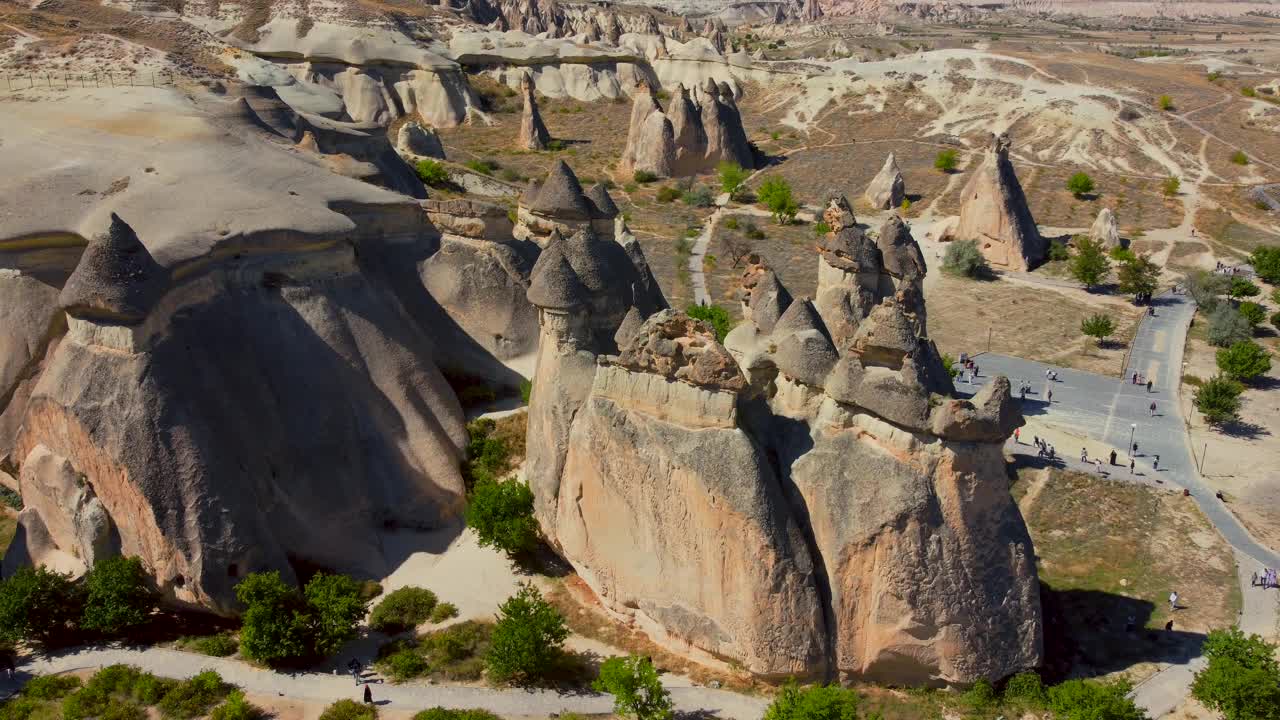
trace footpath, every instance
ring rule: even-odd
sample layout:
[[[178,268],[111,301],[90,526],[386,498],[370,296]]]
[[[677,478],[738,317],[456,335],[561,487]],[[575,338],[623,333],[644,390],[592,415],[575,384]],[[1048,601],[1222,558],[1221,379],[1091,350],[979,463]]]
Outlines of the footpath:
[[[120,664],[134,665],[156,675],[177,679],[188,678],[205,670],[212,670],[250,694],[271,695],[326,704],[345,698],[361,700],[363,690],[350,675],[311,672],[283,673],[252,666],[240,660],[207,656],[161,648],[134,649],[105,647],[74,650],[31,660],[18,668],[19,677],[55,673]],[[585,714],[611,714],[613,697],[589,692],[561,692],[553,690],[466,686],[374,683],[374,701],[398,710],[418,711],[437,706],[454,709],[480,708],[504,716],[548,716],[570,712]],[[767,701],[729,691],[702,687],[668,686],[676,711],[694,716],[712,716],[729,720],[757,720],[763,715]],[[18,682],[0,681],[6,695],[17,688]]]

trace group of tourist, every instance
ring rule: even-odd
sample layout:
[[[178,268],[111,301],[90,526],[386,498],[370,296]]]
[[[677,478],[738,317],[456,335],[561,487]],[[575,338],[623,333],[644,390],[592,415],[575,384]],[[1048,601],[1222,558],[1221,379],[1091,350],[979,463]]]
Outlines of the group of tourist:
[[[1277,578],[1277,570],[1273,568],[1262,568],[1261,573],[1257,572],[1253,573],[1251,582],[1252,586],[1268,589],[1280,587]]]

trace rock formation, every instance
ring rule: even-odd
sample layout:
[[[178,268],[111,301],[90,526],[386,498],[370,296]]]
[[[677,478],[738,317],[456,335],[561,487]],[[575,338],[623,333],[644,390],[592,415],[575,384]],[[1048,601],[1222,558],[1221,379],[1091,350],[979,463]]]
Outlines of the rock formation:
[[[1121,239],[1116,218],[1111,209],[1103,207],[1100,211],[1090,230],[1089,237],[1108,249],[1121,247]]]
[[[1002,677],[1040,661],[1042,633],[1034,554],[1024,523],[1007,490],[1001,444],[1023,420],[1005,378],[996,378],[971,400],[957,398],[934,344],[923,335],[923,257],[902,220],[893,217],[873,241],[858,228],[846,201],[835,199],[827,214],[834,230],[823,242],[819,304],[792,297],[757,257],[744,270],[744,318],[721,346],[709,327],[678,312],[631,308],[613,325],[618,354],[599,348],[610,329],[589,306],[587,284],[557,240],[540,257],[528,297],[542,312],[538,373],[531,407],[526,472],[545,535],[609,608],[660,630],[667,641],[739,662],[751,672],[769,677],[866,678],[899,683],[963,683]]]
[[[895,155],[890,152],[884,165],[869,185],[864,195],[865,201],[873,208],[882,210],[896,208],[900,206],[905,198],[905,183],[896,161]]]
[[[525,71],[521,76],[520,87],[520,92],[523,98],[523,109],[520,129],[517,140],[517,147],[521,149],[538,151],[545,150],[551,138],[540,115],[535,98],[532,78],[529,72]]]
[[[397,136],[397,148],[401,153],[440,159],[446,159],[443,146],[436,131],[432,128],[425,128],[416,121],[410,121],[401,126]]]
[[[582,229],[590,229],[595,236],[611,240],[615,238],[615,220],[620,212],[603,185],[594,186],[590,192],[585,192],[572,170],[563,160],[558,160],[542,183],[535,183],[521,196],[517,209],[517,224],[514,230],[515,237],[522,240],[531,240],[544,247],[549,244],[552,234],[571,235]]]
[[[711,171],[722,161],[734,162],[745,168],[754,168],[755,162],[732,91],[727,84],[722,87],[709,79],[707,88],[701,90],[699,103],[694,103],[683,84],[678,84],[669,109],[664,111],[651,85],[642,80],[635,94],[626,145],[618,169],[625,176],[637,171],[648,171],[660,177],[682,177]]]
[[[821,19],[824,14],[817,0],[804,0],[800,15],[802,21],[811,23],[816,22]]]
[[[993,265],[1013,270],[1027,270],[1042,262],[1047,257],[1048,241],[1041,236],[1029,210],[1024,194],[1009,158],[1011,140],[1007,134],[994,135],[981,163],[967,184],[962,194],[960,218],[952,237],[957,240],[975,240],[983,254]]]

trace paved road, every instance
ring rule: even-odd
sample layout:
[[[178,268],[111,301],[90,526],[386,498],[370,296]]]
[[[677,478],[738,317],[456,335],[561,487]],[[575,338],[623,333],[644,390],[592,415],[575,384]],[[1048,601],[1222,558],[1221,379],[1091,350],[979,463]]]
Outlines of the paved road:
[[[211,657],[166,649],[95,648],[68,652],[28,662],[19,668],[20,674],[46,674],[120,663],[135,665],[148,672],[171,678],[187,678],[207,669],[216,670],[223,678],[250,693],[281,696],[327,704],[343,698],[360,699],[362,691],[349,676],[314,673],[285,674],[254,667],[237,660]],[[556,713],[608,714],[612,712],[612,697],[593,693],[563,693],[547,690],[503,689],[438,685],[403,685],[377,684],[373,686],[374,701],[390,701],[390,707],[415,711],[437,706],[460,709],[482,708],[503,716],[548,715]],[[767,704],[764,699],[712,688],[679,686],[669,688],[676,709],[682,712],[705,714],[732,720],[759,720]],[[0,689],[13,690],[14,682],[0,682]]]
[[[1186,332],[1195,306],[1185,295],[1164,295],[1156,298],[1156,317],[1146,317],[1139,326],[1123,380],[998,354],[982,353],[976,357],[981,374],[980,384],[999,374],[1007,375],[1017,389],[1019,379],[1032,381],[1034,393],[1027,396],[1023,409],[1027,416],[1044,416],[1045,422],[1068,427],[1110,445],[1118,451],[1120,460],[1127,461],[1130,434],[1139,447],[1136,460],[1143,473],[1157,472],[1161,480],[1189,490],[1208,519],[1230,544],[1261,565],[1280,568],[1280,555],[1257,542],[1204,483],[1197,472],[1177,400]],[[1135,372],[1154,381],[1151,392],[1126,380]],[[1044,372],[1051,368],[1058,370],[1059,381],[1049,383]],[[1075,455],[1076,448],[1057,448],[1061,454]],[[962,393],[975,391],[976,387],[959,384]],[[1157,406],[1155,418],[1150,415],[1149,405],[1154,401]],[[1052,389],[1052,403],[1047,402],[1045,389]],[[1158,454],[1159,471],[1150,469]]]

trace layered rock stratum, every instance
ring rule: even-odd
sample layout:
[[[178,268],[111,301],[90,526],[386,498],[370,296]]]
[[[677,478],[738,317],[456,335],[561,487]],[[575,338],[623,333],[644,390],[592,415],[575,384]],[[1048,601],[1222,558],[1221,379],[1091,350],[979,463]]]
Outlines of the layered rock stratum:
[[[613,301],[591,296],[567,253],[546,250],[536,266],[528,300],[540,308],[542,332],[530,414],[528,479],[546,536],[608,606],[685,650],[733,660],[758,675],[879,679],[907,683],[966,682],[1003,676],[1040,662],[1042,631],[1034,552],[1021,516],[1007,491],[1001,444],[1023,420],[1004,377],[995,379],[971,400],[957,398],[935,347],[924,334],[923,259],[909,229],[895,217],[873,239],[858,228],[846,201],[837,197],[826,215],[834,230],[822,242],[818,304],[791,295],[755,257],[743,273],[743,322],[720,344],[710,327],[672,310],[653,312],[621,283],[602,289]],[[619,324],[602,313],[631,303]]]

